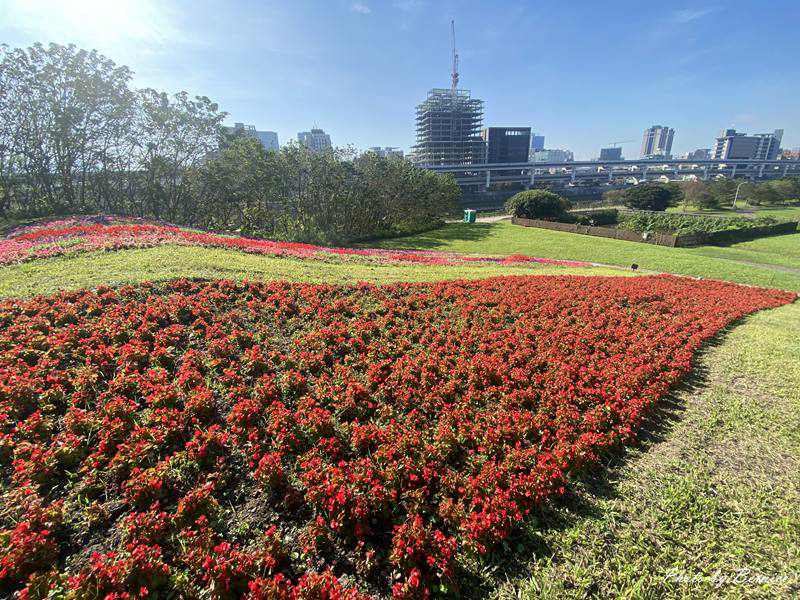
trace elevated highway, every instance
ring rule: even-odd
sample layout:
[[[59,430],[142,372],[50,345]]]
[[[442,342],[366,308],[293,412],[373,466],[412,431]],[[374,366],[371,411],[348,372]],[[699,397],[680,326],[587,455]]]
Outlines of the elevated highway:
[[[515,183],[530,187],[548,183],[575,186],[609,184],[614,185],[635,184],[645,181],[709,180],[716,178],[742,178],[754,181],[795,176],[800,176],[800,160],[700,160],[672,159],[643,159],[639,160],[605,161],[584,161],[545,163],[506,163],[459,165],[420,165],[425,168],[438,172],[454,174],[458,184],[464,189],[485,190],[498,183]]]

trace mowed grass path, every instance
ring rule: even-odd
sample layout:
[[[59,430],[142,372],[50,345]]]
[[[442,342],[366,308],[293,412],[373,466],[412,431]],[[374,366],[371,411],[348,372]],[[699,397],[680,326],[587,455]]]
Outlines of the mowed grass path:
[[[387,283],[402,281],[433,281],[447,279],[474,279],[505,275],[551,275],[555,274],[606,275],[624,275],[629,273],[618,269],[587,267],[567,267],[535,264],[505,265],[486,263],[469,263],[450,265],[424,265],[409,263],[382,263],[356,259],[305,260],[248,254],[232,250],[182,246],[161,246],[154,248],[85,253],[28,262],[0,267],[0,297],[26,297],[38,294],[47,294],[60,290],[165,280],[182,277],[193,278],[218,278],[268,280],[285,280],[318,283],[354,283],[358,282]]]
[[[496,223],[450,224],[440,229],[412,236],[378,242],[379,247],[405,249],[415,248],[466,253],[509,254],[524,254],[541,257],[586,261],[625,266],[635,263],[641,268],[656,271],[727,280],[746,284],[800,291],[800,234],[770,237],[725,247],[669,248],[647,244],[608,239],[519,226],[506,221]]]

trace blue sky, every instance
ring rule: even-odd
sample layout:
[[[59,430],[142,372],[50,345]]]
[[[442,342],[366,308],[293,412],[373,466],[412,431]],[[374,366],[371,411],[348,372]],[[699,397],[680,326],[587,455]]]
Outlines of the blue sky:
[[[134,85],[208,95],[230,114],[229,122],[240,121],[278,132],[281,143],[316,124],[329,132],[335,145],[410,147],[413,142],[413,109],[431,87],[449,87],[450,54],[449,19],[455,18],[461,65],[461,85],[486,102],[485,125],[529,126],[546,135],[548,147],[571,148],[581,159],[596,156],[601,146],[616,141],[637,140],[624,146],[626,155],[637,156],[643,128],[659,122],[676,128],[674,153],[708,146],[721,128],[731,126],[753,133],[785,128],[784,147],[800,147],[800,4],[796,0],[645,3],[638,1],[602,2],[576,0],[527,2],[424,0],[235,1],[177,0],[0,0],[0,40],[11,46],[53,41],[95,48],[135,71]]]

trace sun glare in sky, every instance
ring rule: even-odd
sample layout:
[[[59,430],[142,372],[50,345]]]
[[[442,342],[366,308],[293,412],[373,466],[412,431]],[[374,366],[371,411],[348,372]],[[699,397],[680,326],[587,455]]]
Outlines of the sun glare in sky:
[[[73,42],[100,49],[107,50],[137,42],[160,43],[165,42],[165,19],[157,3],[147,0],[10,0],[8,15],[10,21],[18,27],[40,35],[49,40],[66,43]]]

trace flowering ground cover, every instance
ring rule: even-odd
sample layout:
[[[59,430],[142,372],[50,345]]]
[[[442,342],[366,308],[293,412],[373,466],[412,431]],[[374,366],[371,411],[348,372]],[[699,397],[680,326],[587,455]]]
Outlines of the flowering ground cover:
[[[558,260],[518,255],[498,257],[476,256],[420,250],[393,250],[362,248],[343,248],[325,247],[302,243],[284,242],[217,234],[144,220],[100,215],[88,217],[74,217],[17,228],[0,241],[0,265],[56,256],[70,255],[80,252],[134,248],[146,248],[170,244],[230,249],[254,254],[311,259],[349,258],[394,263],[410,263],[430,265],[448,265],[473,262],[488,262],[502,264],[535,263],[570,266],[589,266],[587,262]]]
[[[794,293],[663,276],[634,278],[510,277],[471,282],[346,286],[185,280],[0,302],[0,596],[21,590],[24,598],[70,593],[76,597],[142,597],[151,592],[189,597],[346,598],[393,593],[398,598],[457,591],[460,560],[487,552],[524,522],[532,509],[563,492],[569,476],[591,465],[609,448],[632,441],[646,413],[690,369],[693,355],[703,343],[744,314],[792,302]]]

